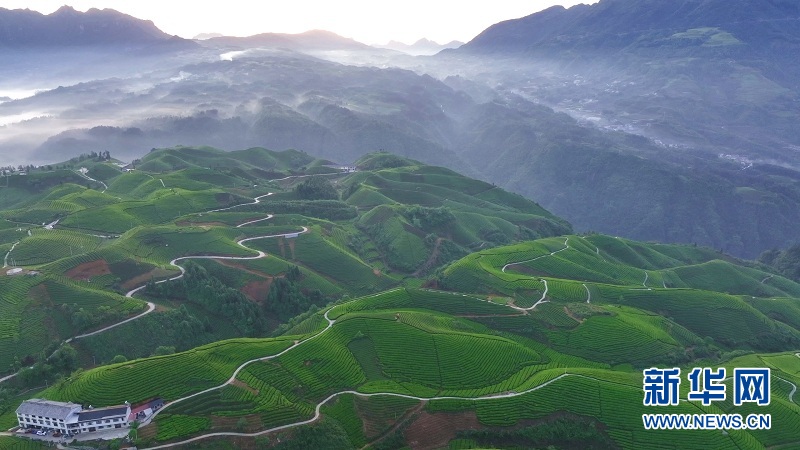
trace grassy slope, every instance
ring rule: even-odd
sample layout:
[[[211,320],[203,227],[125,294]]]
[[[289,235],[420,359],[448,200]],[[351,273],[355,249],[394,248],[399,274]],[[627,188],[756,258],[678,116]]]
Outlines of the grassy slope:
[[[152,279],[161,280],[175,275],[178,271],[168,263],[175,258],[200,255],[253,256],[256,252],[235,244],[241,238],[299,231],[302,225],[310,227],[310,232],[295,239],[267,239],[248,242],[249,247],[269,253],[269,258],[227,264],[226,270],[248,276],[229,276],[235,288],[243,290],[254,282],[267,283],[290,265],[299,265],[304,274],[301,289],[318,289],[330,299],[376,292],[396,285],[412,271],[428,272],[466,253],[469,246],[494,245],[481,237],[492,232],[504,242],[526,237],[518,232],[523,227],[545,224],[540,233],[567,231],[567,225],[530,201],[442,168],[430,167],[400,158],[405,167],[380,168],[331,179],[343,194],[355,183],[362,182],[349,197],[358,196],[363,189],[389,189],[428,191],[454,212],[455,223],[436,228],[414,223],[407,210],[415,206],[413,198],[395,204],[394,219],[381,230],[364,229],[366,225],[380,222],[381,210],[360,205],[359,217],[352,220],[328,220],[271,210],[270,202],[297,202],[291,188],[303,178],[285,180],[279,185],[270,180],[294,174],[330,172],[329,163],[297,151],[273,152],[258,148],[228,153],[209,148],[180,147],[152,151],[137,163],[135,171],[124,172],[109,162],[75,159],[63,164],[71,169],[35,171],[25,177],[9,177],[9,189],[25,190],[24,202],[10,204],[0,215],[0,241],[0,252],[12,251],[8,262],[37,270],[82,289],[105,289],[121,294]],[[35,356],[48,341],[73,336],[77,330],[60,324],[72,320],[68,317],[61,320],[34,307],[33,298],[22,295],[4,319],[8,331],[3,332],[18,350],[0,353],[0,373],[5,372],[13,357]],[[257,205],[207,214],[202,212],[250,202],[253,197],[268,192],[279,193]],[[53,324],[36,329],[60,329],[28,334],[18,332],[21,325],[45,322]],[[75,170],[80,167],[89,168],[89,175],[105,182],[107,189],[80,176]],[[239,228],[234,226],[276,212],[274,219]],[[33,225],[58,220],[55,229],[49,230]],[[37,313],[20,317],[33,308]],[[64,274],[82,282],[76,284]],[[378,234],[391,236],[383,241]],[[368,177],[374,184],[363,182]]]
[[[773,413],[773,429],[797,430],[800,411],[789,399],[789,382],[797,384],[800,358],[782,352],[800,343],[799,285],[706,249],[689,246],[645,244],[601,235],[548,238],[478,251],[453,263],[434,280],[439,286],[459,293],[400,288],[334,306],[329,313],[334,327],[274,360],[253,363],[240,372],[237,383],[173,405],[145,434],[147,440],[168,440],[205,430],[235,431],[243,418],[249,431],[309,418],[318,401],[339,390],[471,397],[504,392],[518,392],[553,381],[540,389],[513,398],[478,401],[431,401],[426,412],[473,411],[483,426],[505,426],[563,411],[596,418],[606,425],[608,434],[623,448],[654,448],[666,439],[693,448],[754,448],[795,442],[791,431],[711,433],[699,432],[643,432],[638,417],[649,410],[641,406],[640,367],[678,364],[687,369],[701,356],[708,365],[768,366],[787,383],[777,381],[774,402],[761,412]],[[226,276],[236,288],[263,277],[279,276],[289,263],[301,265],[307,285],[331,294],[363,294],[390,287],[433,252],[430,237],[452,256],[468,250],[569,231],[568,226],[531,202],[454,173],[377,153],[358,162],[364,170],[336,182],[348,203],[360,208],[357,219],[330,221],[290,214],[240,229],[231,227],[258,216],[257,210],[222,212],[204,217],[185,213],[237,202],[269,188],[259,176],[272,170],[287,173],[305,166],[324,167],[298,152],[275,154],[254,148],[224,159],[214,149],[177,149],[152,152],[142,163],[165,173],[109,175],[106,195],[67,185],[41,195],[28,207],[31,217],[57,211],[68,219],[85,211],[112,211],[108,223],[124,226],[118,239],[92,238],[74,231],[36,229],[22,238],[21,255],[37,256],[36,248],[51,241],[60,253],[40,263],[50,285],[77,292],[88,287],[57,276],[81,264],[103,259],[118,270],[92,281],[107,287],[167,264],[174,257],[203,254],[254,255],[234,242],[240,238],[309,227],[311,231],[294,239],[268,239],[247,243],[273,256],[226,267]],[[326,323],[320,311],[278,338],[224,341],[166,357],[147,358],[84,371],[36,395],[102,405],[162,395],[170,400],[223,383],[241,362],[275,354],[322,331]],[[359,399],[352,406],[331,406],[327,414],[341,424],[355,446],[367,439],[356,432]],[[740,411],[727,404],[706,407],[684,402],[673,412]],[[79,256],[66,255],[70,237],[92,250]],[[718,359],[726,350],[761,350],[733,361]],[[451,213],[428,217],[411,212],[416,204]],[[33,284],[13,288],[23,310]],[[546,299],[526,315],[503,304],[529,307]],[[126,228],[121,213],[141,221]],[[259,191],[240,189],[259,179]],[[177,203],[196,206],[176,213]],[[135,215],[127,205],[143,203]],[[404,245],[417,247],[416,252],[403,252]],[[36,283],[27,276],[14,283]],[[0,425],[14,420],[5,414]]]
[[[606,425],[608,434],[623,448],[655,448],[669,435],[684,448],[750,448],[792,442],[800,414],[800,407],[788,401],[788,389],[777,390],[769,407],[757,408],[759,412],[773,414],[773,429],[781,432],[731,432],[727,435],[701,432],[641,432],[640,415],[652,411],[641,404],[641,374],[635,371],[613,370],[607,365],[560,353],[540,343],[512,334],[504,334],[457,314],[467,313],[498,318],[509,314],[509,308],[474,298],[438,292],[400,289],[335,306],[328,315],[337,320],[333,328],[275,360],[251,364],[239,374],[237,383],[173,405],[156,422],[159,432],[152,438],[162,440],[188,435],[206,427],[213,431],[233,431],[242,416],[257,429],[289,423],[310,417],[316,402],[336,391],[353,388],[364,392],[394,392],[425,397],[438,395],[477,396],[500,392],[521,392],[552,380],[540,389],[508,399],[473,401],[440,400],[431,402],[426,409],[429,414],[474,410],[482,426],[509,426],[526,419],[543,418],[558,411],[596,417]],[[302,335],[283,338],[224,342],[175,355],[147,359],[99,368],[54,386],[41,394],[47,397],[106,404],[158,395],[171,399],[223,382],[236,364],[250,358],[274,354]],[[789,353],[752,355],[725,363],[730,366],[769,366],[780,377],[798,384],[800,359]],[[669,412],[741,412],[725,402],[707,407],[691,402],[684,402]],[[354,409],[330,409],[327,414],[344,423],[359,419]],[[177,417],[185,417],[186,425],[172,426]],[[196,428],[188,424],[204,419],[205,427]],[[171,375],[180,373],[182,381],[171,381]],[[680,390],[683,398],[688,391],[688,384]],[[566,397],[563,392],[580,392]],[[170,434],[160,432],[169,426]]]

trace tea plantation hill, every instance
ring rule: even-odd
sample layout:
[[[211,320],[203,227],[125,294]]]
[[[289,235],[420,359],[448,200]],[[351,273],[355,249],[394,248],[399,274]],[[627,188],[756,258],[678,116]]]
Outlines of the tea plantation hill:
[[[579,448],[759,448],[797,445],[800,416],[796,387],[800,380],[800,286],[764,265],[738,260],[705,248],[635,242],[602,235],[570,236],[568,226],[531,202],[452,172],[378,152],[357,161],[358,172],[286,179],[328,166],[297,152],[248,151],[222,154],[211,149],[178,148],[153,151],[133,172],[105,179],[109,189],[102,194],[80,187],[71,194],[119,197],[97,206],[85,218],[124,213],[143,221],[86,253],[38,263],[39,277],[4,278],[121,292],[152,277],[164,279],[177,273],[169,261],[189,254],[254,258],[254,249],[270,256],[246,260],[201,259],[179,261],[187,272],[181,280],[149,286],[142,292],[159,306],[157,312],[74,343],[84,360],[92,355],[105,363],[118,353],[127,356],[114,363],[72,373],[43,390],[5,399],[0,428],[13,426],[13,411],[23,397],[35,396],[99,406],[163,396],[169,405],[134,433],[139,447],[256,448],[279,441],[278,448],[400,448],[491,448],[564,446]],[[730,400],[706,406],[689,401],[655,412],[772,413],[770,431],[643,431],[640,415],[654,410],[643,406],[641,368],[653,366],[771,367],[773,399],[768,407],[734,407]],[[10,254],[46,233],[93,233],[64,225],[87,207],[63,214],[54,230],[33,229]],[[247,321],[224,314],[202,294],[203,289],[220,293],[229,308],[252,313]],[[255,153],[279,160],[268,177],[261,178]],[[235,244],[243,238],[278,235],[298,231],[297,238],[272,237]],[[131,210],[160,202],[167,205],[148,215]],[[42,208],[46,194],[13,213]],[[186,198],[187,211],[175,211],[172,195]],[[142,333],[155,340],[156,351],[141,344]],[[284,318],[305,308],[309,309],[279,327]],[[173,335],[158,327],[169,319]],[[681,397],[685,400],[689,383],[681,384]],[[210,184],[201,174],[223,181]]]
[[[6,375],[39,362],[32,370],[23,370],[17,383],[38,383],[78,367],[110,362],[116,357],[137,358],[159,353],[184,350],[225,338],[267,336],[294,316],[346,296],[364,295],[402,284],[420,285],[417,278],[478,248],[570,232],[569,225],[526,199],[442,168],[427,166],[385,153],[372,154],[357,162],[358,172],[343,172],[337,165],[297,151],[274,152],[257,148],[228,153],[210,148],[178,148],[155,150],[126,168],[108,155],[85,155],[63,163],[28,170],[28,175],[10,175],[0,190],[0,257],[5,257],[8,269],[15,265],[39,274],[34,276],[0,276],[0,374]],[[94,331],[148,311],[144,299],[158,304],[155,312],[125,324],[68,343],[77,350],[76,360],[67,367],[53,368],[41,363],[66,339]],[[189,270],[181,282],[157,285],[126,298],[134,288],[180,275],[173,259],[214,254],[228,259],[198,259],[177,263]],[[261,236],[272,237],[238,244],[240,240]],[[300,232],[294,239],[279,235]]]
[[[329,448],[447,447],[462,448],[563,445],[587,448],[757,448],[796,444],[800,413],[795,397],[800,361],[795,352],[718,354],[725,348],[747,348],[750,344],[735,342],[723,345],[697,337],[700,326],[675,313],[676,320],[649,311],[647,298],[623,306],[615,296],[576,297],[567,289],[548,289],[542,304],[532,309],[522,302],[543,281],[537,276],[528,276],[507,263],[529,259],[537,262],[571,253],[596,254],[622,269],[622,259],[638,254],[639,263],[678,268],[678,262],[695,262],[715,256],[710,252],[672,246],[651,246],[605,238],[569,236],[566,249],[559,252],[558,238],[480,252],[483,268],[476,267],[474,254],[451,267],[474,266],[461,276],[486,279],[486,271],[499,281],[481,285],[483,290],[497,289],[493,294],[468,294],[424,289],[402,288],[338,303],[311,316],[282,335],[266,339],[234,339],[204,346],[187,352],[109,365],[73,375],[38,394],[48,398],[102,404],[162,395],[170,402],[151,423],[136,430],[139,446],[145,448],[173,445],[183,448],[252,448],[277,438],[291,449],[328,439]],[[653,409],[642,406],[641,368],[650,364],[680,364],[685,369],[696,363],[734,367],[767,366],[773,370],[772,403],[767,407],[733,407],[730,401],[707,406],[685,401],[669,410],[678,413],[760,412],[773,414],[771,431],[700,432],[696,431],[643,432],[639,416]],[[729,301],[702,314],[713,323],[730,317],[739,334],[756,333],[759,326],[797,335],[797,331],[734,301],[739,297],[694,288],[652,288],[653,297],[668,304]],[[613,287],[621,295],[642,296],[642,284],[627,283],[620,274],[614,283],[579,282],[602,294]],[[503,296],[509,282],[525,287],[519,296]],[[692,352],[704,345],[705,359],[697,361]],[[736,320],[747,315],[754,317],[743,328]],[[569,282],[546,277],[553,288]],[[663,346],[680,352],[682,357],[663,352]],[[681,397],[685,399],[689,383],[683,383]],[[13,422],[8,414],[0,420]],[[677,301],[672,290],[682,294]]]
[[[165,279],[178,273],[169,262],[179,257],[221,255],[254,259],[198,259],[177,261],[187,271],[181,280],[149,285],[139,294],[158,304],[157,312],[73,343],[81,363],[116,361],[56,379],[41,392],[15,393],[25,379],[24,371],[0,392],[0,429],[13,426],[16,405],[33,396],[102,406],[163,396],[170,404],[135,434],[140,448],[177,445],[186,448],[256,447],[279,441],[278,447],[388,448],[479,447],[759,448],[797,444],[800,415],[795,389],[800,380],[800,285],[760,265],[694,246],[648,244],[601,235],[570,236],[569,226],[528,200],[444,169],[424,165],[385,153],[370,154],[355,163],[359,171],[347,174],[300,152],[270,152],[259,148],[226,154],[210,148],[153,150],[131,173],[112,173],[113,165],[99,161],[86,175],[98,181],[97,190],[67,183],[29,193],[29,201],[3,213],[6,221],[62,204],[48,219],[60,219],[52,230],[25,225],[11,256],[30,259],[39,276],[0,277],[6,288],[21,292],[11,303],[23,305],[58,289],[109,296],[112,302],[140,302],[121,295],[151,279]],[[771,367],[773,400],[768,407],[734,407],[730,401],[705,406],[684,400],[668,412],[771,413],[771,431],[643,431],[640,416],[653,410],[642,406],[642,367],[660,366]],[[50,364],[70,362],[66,346]],[[3,322],[19,344],[27,335]],[[47,239],[46,251],[35,253],[32,244]],[[74,255],[78,239],[91,248]],[[223,307],[208,298],[207,290],[226,302]]]

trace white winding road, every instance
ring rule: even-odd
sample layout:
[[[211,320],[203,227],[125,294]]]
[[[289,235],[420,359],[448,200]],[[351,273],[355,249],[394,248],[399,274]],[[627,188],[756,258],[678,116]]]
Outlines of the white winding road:
[[[236,260],[252,260],[264,258],[268,255],[262,251],[253,249],[244,245],[245,242],[256,240],[299,235],[309,231],[307,227],[303,226],[300,232],[295,232],[258,236],[242,239],[235,242],[240,246],[258,253],[254,256],[246,257],[220,256],[210,255],[181,257],[173,259],[170,263],[173,266],[178,267],[181,273],[174,277],[156,282],[156,284],[177,280],[183,277],[185,273],[185,269],[176,262],[180,261],[194,259]],[[266,194],[256,197],[253,202],[239,204],[229,207],[212,210],[205,212],[208,213],[225,211],[248,205],[258,204],[262,198],[275,194],[271,192]],[[238,227],[270,219],[275,216],[269,214],[267,217],[244,223],[236,227]],[[145,288],[146,284],[127,292],[126,297],[132,297],[139,291]]]
[[[108,187],[105,182],[100,181],[88,176],[87,174],[84,174],[78,171],[74,172],[78,174],[84,178],[102,185],[104,189],[100,193],[105,193],[108,188]]]
[[[794,403],[794,396],[797,390],[797,385],[783,378],[779,377],[776,376],[776,378],[787,383],[792,386],[792,389],[788,395],[789,399],[790,402]]]
[[[72,341],[99,334],[119,326],[130,322],[138,319],[154,311],[156,306],[153,302],[147,302],[148,308],[146,311],[138,315],[114,324],[92,332],[80,335],[75,336],[64,341],[66,343],[72,342]],[[125,296],[131,297],[127,295]]]
[[[545,299],[548,291],[548,285],[546,279],[540,279],[544,284],[545,288],[540,299],[536,303],[530,307],[526,308],[520,307],[513,304],[507,304],[507,306],[520,311],[530,311],[535,309],[539,304],[551,302]]]
[[[554,251],[548,254],[543,255],[530,259],[522,261],[505,264],[501,270],[505,274],[508,267],[534,261],[543,258],[551,256],[570,248],[568,242],[569,238],[566,238],[564,242],[565,247],[559,250]],[[542,281],[545,287],[542,297],[532,306],[527,308],[520,307],[512,304],[506,305],[520,311],[530,311],[536,308],[540,304],[549,302],[550,301],[545,299],[549,288],[546,279],[542,278],[539,280]]]
[[[447,396],[421,397],[390,392],[364,393],[352,390],[342,391],[332,394],[317,404],[314,415],[306,420],[267,429],[252,433],[230,432],[220,432],[205,434],[182,441],[147,448],[146,450],[155,450],[190,444],[207,438],[228,436],[235,437],[255,437],[312,423],[319,419],[321,415],[321,409],[326,403],[339,396],[349,394],[361,397],[391,396],[423,401],[452,399],[453,400],[463,400],[478,401],[516,397],[535,391],[568,376],[576,376],[586,378],[592,378],[581,375],[565,373],[544,383],[520,392],[509,392],[476,397],[463,397]],[[323,314],[328,323],[323,330],[305,340],[299,341],[286,349],[276,354],[248,361],[240,365],[225,383],[185,397],[180,398],[168,403],[149,418],[145,425],[170,406],[186,400],[221,388],[232,383],[243,369],[254,362],[270,360],[281,356],[301,345],[320,336],[330,329],[335,323],[336,319],[330,319],[328,315],[332,308],[330,308]],[[509,266],[532,261],[561,252],[569,248],[567,237],[564,248],[532,259],[519,262],[506,264],[502,269],[504,273]],[[545,290],[543,296],[536,304],[529,308],[523,308],[512,305],[505,305],[516,310],[526,311],[534,309],[538,304],[546,302],[547,280],[542,279],[545,285]],[[792,385],[793,388],[788,397],[792,402],[797,389],[796,385],[786,380],[780,379]],[[587,292],[587,304],[591,299],[591,293],[587,286],[583,284]],[[471,297],[465,294],[452,293],[465,297]],[[645,270],[645,288],[648,277]],[[794,355],[800,358],[800,351]],[[257,239],[265,237],[258,237],[250,239]]]
[[[321,415],[321,408],[329,401],[339,396],[349,394],[367,398],[379,396],[388,396],[397,397],[421,401],[442,400],[457,400],[480,401],[507,398],[511,398],[523,395],[539,390],[555,382],[568,376],[573,376],[590,379],[594,378],[576,374],[565,373],[539,385],[520,392],[512,392],[473,397],[440,396],[436,397],[422,397],[388,392],[368,393],[364,393],[352,390],[348,390],[342,391],[332,394],[317,404],[314,416],[306,420],[271,428],[253,433],[229,432],[221,432],[206,434],[182,441],[163,445],[145,448],[144,450],[154,450],[189,444],[206,438],[227,436],[240,437],[255,437],[270,433],[287,429],[312,423],[319,419]]]
[[[559,250],[551,252],[551,253],[539,256],[531,259],[510,263],[507,264],[502,267],[501,272],[505,273],[508,267],[534,261],[550,256],[554,255],[570,248],[568,242],[569,238],[566,238],[564,243],[565,247]]]
[[[176,263],[179,261],[193,259],[212,259],[235,260],[252,260],[267,257],[266,253],[252,249],[244,245],[245,242],[261,239],[290,236],[294,236],[308,232],[308,228],[303,226],[302,231],[296,232],[259,236],[242,239],[235,242],[240,246],[257,252],[257,256],[245,257],[215,256],[190,256],[173,259],[170,264],[178,268],[181,273],[174,277],[156,282],[158,284],[179,279],[185,275],[185,269]],[[62,343],[69,343],[75,340],[99,334],[141,318],[155,311],[156,305],[151,302],[147,302],[149,308],[141,314],[95,331],[88,333],[72,337]],[[209,212],[215,212],[224,211],[247,205],[258,204],[262,198],[267,197],[274,194],[272,192],[256,197],[253,202],[240,204],[225,208],[208,211]],[[145,288],[146,284],[129,291],[125,296],[129,298],[133,297],[137,292]],[[241,224],[238,227],[270,219],[275,216],[270,214],[266,217]],[[7,267],[7,260],[9,255],[18,242],[16,242],[5,256],[4,267]],[[15,377],[17,373],[0,378],[0,383]],[[242,366],[234,374],[230,381],[237,375]],[[268,358],[276,357],[281,355],[279,354]]]
[[[272,219],[274,216],[271,214],[267,216],[267,217],[250,221],[241,224],[236,226],[238,228],[246,226],[255,223]]]
[[[9,267],[8,266],[8,259],[10,255],[11,252],[13,251],[17,244],[19,244],[20,241],[18,241],[14,243],[11,248],[7,253],[6,255],[5,255],[3,268]],[[0,383],[2,380],[3,379],[0,379]]]

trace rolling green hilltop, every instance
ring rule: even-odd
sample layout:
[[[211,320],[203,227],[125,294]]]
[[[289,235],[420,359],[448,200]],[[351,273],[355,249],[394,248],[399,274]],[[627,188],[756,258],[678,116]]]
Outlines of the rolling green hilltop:
[[[40,352],[51,344],[143,312],[147,306],[140,300],[124,296],[135,288],[179,274],[171,260],[192,255],[219,255],[244,259],[191,261],[196,267],[184,281],[191,285],[168,292],[145,292],[161,298],[163,309],[136,323],[76,341],[84,361],[107,362],[120,353],[128,357],[148,356],[160,345],[185,349],[225,337],[267,335],[283,322],[317,304],[409,283],[474,249],[569,232],[569,225],[528,200],[447,170],[380,153],[369,155],[357,162],[358,172],[343,172],[332,163],[296,151],[272,152],[259,148],[227,153],[209,148],[174,148],[154,151],[125,169],[105,158],[90,156],[5,178],[9,186],[0,189],[4,208],[0,213],[0,251],[7,267],[20,266],[39,275],[0,277],[4,294],[0,366],[5,373],[44,359]],[[218,321],[224,301],[183,301],[196,296],[196,288],[207,283],[217,283],[213,296],[228,296],[243,317],[232,314]],[[135,329],[156,330],[174,322],[190,324],[182,332],[155,332],[152,344],[144,348],[122,344]],[[294,238],[252,240],[247,246],[236,244],[240,239],[305,231]],[[292,298],[287,307],[265,307],[268,295]],[[246,259],[262,250],[271,257]],[[251,203],[258,194],[264,202]]]
[[[800,285],[762,263],[743,261],[704,247],[645,243],[598,234],[575,235],[568,224],[529,200],[445,169],[383,153],[370,153],[350,166],[341,166],[294,151],[278,152],[256,149],[227,153],[212,149],[179,147],[152,151],[129,172],[108,160],[87,159],[8,178],[10,187],[28,196],[3,210],[3,252],[25,270],[2,277],[2,357],[11,369],[37,362],[0,386],[0,429],[14,426],[16,405],[30,396],[102,406],[163,397],[168,405],[131,433],[140,448],[548,448],[760,448],[797,445],[800,413],[795,393],[800,377]],[[771,367],[773,399],[768,407],[687,401],[688,383],[681,385],[681,405],[656,411],[642,405],[642,368],[655,367]],[[644,431],[640,417],[647,412],[773,414],[771,431]],[[32,187],[39,177],[57,180],[60,173],[66,181]],[[79,183],[69,182],[81,166],[89,170]],[[60,340],[101,330],[59,346]],[[0,436],[0,449],[18,442]],[[25,330],[43,330],[37,338]],[[127,316],[135,320],[113,326]]]

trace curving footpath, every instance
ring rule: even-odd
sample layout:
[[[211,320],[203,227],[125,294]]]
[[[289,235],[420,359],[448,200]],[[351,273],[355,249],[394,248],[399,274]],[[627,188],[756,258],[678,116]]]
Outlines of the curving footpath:
[[[10,255],[10,254],[14,249],[16,246],[16,245],[20,243],[20,241],[16,241],[12,246],[5,256],[3,268],[8,267],[8,259]]]
[[[212,437],[255,437],[313,423],[321,417],[321,409],[326,403],[339,396],[348,394],[366,398],[378,396],[393,396],[421,401],[440,400],[460,400],[479,401],[517,397],[537,390],[568,376],[575,376],[590,379],[594,378],[583,375],[573,374],[565,373],[532,388],[519,392],[509,392],[476,397],[439,396],[429,397],[422,397],[390,392],[364,393],[352,390],[341,391],[330,395],[316,405],[314,414],[311,418],[301,421],[271,428],[252,433],[232,432],[220,432],[205,434],[181,441],[147,448],[144,450],[155,450],[174,447],[188,444]],[[160,413],[172,405],[224,387],[234,382],[239,373],[250,364],[260,361],[266,361],[279,357],[311,340],[315,339],[324,334],[336,323],[336,319],[331,319],[328,315],[333,306],[324,313],[324,317],[328,323],[326,327],[316,334],[301,341],[296,342],[281,352],[268,356],[247,361],[239,366],[225,383],[169,402],[162,408],[149,417],[143,426],[148,424]],[[567,237],[564,248],[532,259],[519,262],[506,264],[502,269],[504,273],[508,267],[553,255],[569,248]],[[541,303],[546,302],[545,298],[547,291],[547,280],[541,279],[545,284],[545,291],[542,297],[536,304],[529,308],[523,308],[512,305],[505,305],[511,308],[522,311],[531,310]],[[792,401],[797,389],[796,385],[786,380],[780,379],[794,386],[788,397]],[[450,294],[471,298],[481,301],[490,301],[475,298],[466,294],[456,293]],[[587,304],[591,299],[591,293],[587,286],[583,284],[587,292]],[[800,358],[800,351],[794,355]],[[647,272],[645,271],[645,284],[647,279]],[[247,240],[263,238],[255,237]]]
[[[505,264],[501,270],[505,274],[508,267],[534,261],[554,255],[570,248],[569,243],[568,245],[569,238],[566,238],[564,242],[565,247],[559,250],[554,251],[548,254],[543,255],[530,259],[522,261]],[[533,310],[540,304],[549,302],[546,298],[548,288],[547,279],[541,278],[545,288],[541,298],[531,307],[525,308],[510,304],[508,306],[517,310],[525,312]]]
[[[797,385],[783,378],[779,377],[776,376],[776,378],[790,385],[791,385],[792,388],[788,396],[790,402],[794,403],[794,396],[797,390]]]
[[[259,236],[247,238],[236,241],[237,244],[244,248],[257,252],[257,256],[247,257],[209,256],[190,256],[173,259],[170,264],[176,267],[180,270],[180,274],[174,277],[156,282],[158,284],[179,279],[183,277],[185,273],[185,269],[176,262],[191,259],[213,259],[236,260],[251,260],[263,258],[267,256],[265,252],[252,249],[243,244],[254,240],[288,236],[290,235],[294,236],[308,232],[308,228],[302,225],[302,231],[296,232]],[[153,312],[157,306],[154,303],[147,301],[148,309],[141,314],[92,332],[72,337],[64,341],[63,344],[69,343],[75,340],[99,334],[141,318]],[[262,198],[274,195],[271,192],[254,198],[254,202],[239,204],[229,207],[207,211],[207,213],[225,211],[247,205],[259,204]],[[147,284],[128,291],[125,296],[129,298],[133,297],[136,293],[145,288]],[[275,216],[268,214],[267,217],[247,222],[236,227],[240,227],[270,219]],[[15,377],[17,374],[16,373],[0,378],[0,383],[4,382]],[[5,262],[7,262],[8,256],[17,244],[15,243],[6,255]],[[238,373],[238,369],[234,376]]]
[[[13,378],[16,377],[17,373],[16,373],[0,378],[0,383],[1,383],[8,380]]]
[[[144,312],[138,315],[114,324],[92,332],[80,335],[75,336],[64,341],[64,343],[69,343],[75,340],[99,334],[119,326],[130,322],[138,319],[154,311],[156,306],[154,303],[147,301],[148,309]]]
[[[524,264],[525,263],[535,261],[547,257],[552,256],[558,253],[570,248],[569,243],[568,245],[569,238],[566,238],[564,242],[565,247],[559,250],[554,251],[548,254],[543,255],[530,259],[516,262],[508,263],[502,267],[501,272],[506,273],[507,268],[514,265]]]
[[[391,396],[421,401],[442,400],[456,400],[479,401],[518,397],[536,391],[568,376],[573,376],[590,379],[595,379],[582,375],[565,373],[539,385],[520,392],[511,392],[475,397],[442,396],[428,397],[422,397],[388,392],[366,393],[350,390],[342,391],[332,394],[317,404],[314,415],[309,419],[252,433],[230,432],[221,432],[206,434],[182,441],[163,445],[145,448],[144,450],[153,450],[173,447],[187,444],[211,437],[255,437],[270,433],[313,423],[321,417],[321,408],[329,401],[339,396],[348,394],[366,398],[380,396]]]
[[[108,188],[108,187],[105,182],[100,181],[88,176],[88,175],[81,173],[78,171],[73,171],[77,174],[88,180],[101,184],[103,187],[103,191],[101,191],[101,193],[105,193]]]
[[[331,394],[316,405],[314,415],[308,419],[251,433],[233,432],[218,432],[205,434],[181,441],[146,448],[143,450],[157,450],[190,444],[205,439],[215,437],[256,437],[275,432],[313,423],[321,417],[321,408],[332,399],[342,395],[353,395],[364,398],[380,396],[387,396],[404,398],[421,401],[442,400],[457,400],[480,401],[518,397],[536,391],[568,376],[574,376],[589,379],[598,380],[588,376],[564,372],[565,373],[531,388],[518,392],[508,392],[475,397],[443,396],[423,397],[390,392],[363,393],[355,390],[345,390]],[[319,337],[327,331],[336,323],[336,319],[330,319],[328,315],[333,306],[325,312],[324,318],[328,321],[328,325],[316,334],[304,340],[299,341],[282,351],[273,355],[251,360],[240,365],[226,382],[220,385],[170,402],[150,416],[143,426],[147,424],[160,413],[172,405],[221,388],[232,383],[240,372],[247,366],[258,361],[265,361],[279,357],[307,342]],[[792,402],[797,389],[796,385],[786,380],[780,379],[794,386],[788,397]],[[465,294],[452,293],[459,296],[475,298]],[[512,308],[521,309],[512,305],[506,305]],[[795,354],[800,359],[800,351]],[[476,299],[482,301],[486,300]]]
[[[185,269],[176,262],[193,259],[239,260],[252,260],[264,258],[268,255],[265,252],[253,249],[244,245],[245,242],[256,240],[279,237],[294,236],[309,232],[308,227],[302,226],[302,230],[297,232],[284,233],[278,234],[257,236],[238,240],[236,244],[246,249],[257,252],[257,256],[245,257],[219,256],[210,255],[178,257],[169,262],[171,265],[177,267],[180,271],[180,275],[156,282],[156,284],[177,280],[183,277],[185,273]],[[253,202],[234,205],[229,207],[211,210],[205,213],[208,213],[227,211],[236,208],[249,205],[259,204],[261,199],[275,194],[271,192],[260,196],[255,197]],[[269,213],[267,217],[243,223],[237,226],[237,228],[247,225],[271,219],[275,216]],[[127,292],[126,297],[132,297],[139,291],[145,288],[146,284]]]

